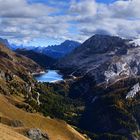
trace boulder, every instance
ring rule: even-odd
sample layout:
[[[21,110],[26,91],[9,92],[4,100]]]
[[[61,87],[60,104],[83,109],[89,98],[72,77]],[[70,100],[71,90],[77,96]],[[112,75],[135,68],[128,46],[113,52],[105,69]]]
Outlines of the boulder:
[[[30,129],[27,133],[27,136],[32,140],[49,140],[49,138],[47,134],[42,132],[40,129],[36,128],[34,128]]]

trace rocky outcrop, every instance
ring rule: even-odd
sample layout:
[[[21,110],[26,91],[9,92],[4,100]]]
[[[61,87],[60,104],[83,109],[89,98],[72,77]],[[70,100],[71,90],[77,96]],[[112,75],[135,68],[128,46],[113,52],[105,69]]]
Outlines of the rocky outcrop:
[[[36,96],[37,104],[40,105],[40,93],[38,92],[37,91]]]
[[[134,85],[128,93],[126,97],[126,99],[130,99],[135,97],[133,96],[137,96],[135,95],[140,92],[140,87],[139,83],[138,83]]]
[[[32,140],[49,140],[49,138],[47,134],[42,132],[40,129],[34,128],[32,129],[31,129],[27,132],[27,136]]]
[[[14,75],[10,72],[8,70],[5,72],[1,70],[0,71],[0,78],[6,81],[7,82],[11,81],[12,79],[13,81],[13,77]]]
[[[5,74],[1,69],[0,71],[0,78],[3,79],[5,78]]]

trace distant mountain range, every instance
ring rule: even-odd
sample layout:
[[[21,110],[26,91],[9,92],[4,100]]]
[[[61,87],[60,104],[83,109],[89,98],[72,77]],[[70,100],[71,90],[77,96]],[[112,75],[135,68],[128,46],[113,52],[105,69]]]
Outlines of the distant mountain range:
[[[30,49],[33,50],[33,51],[41,53],[56,59],[59,58],[63,57],[73,51],[73,50],[81,45],[79,42],[67,40],[65,41],[59,45],[54,45],[46,47],[40,47]]]
[[[10,45],[10,48],[14,50],[19,49],[17,50],[21,49],[23,50],[23,49],[27,51],[28,50],[43,54],[47,55],[48,56],[56,59],[59,58],[63,57],[73,51],[73,50],[81,45],[81,43],[75,41],[69,40],[67,40],[65,41],[59,45],[54,45],[45,47],[41,47],[27,46],[19,45],[21,46],[13,45],[14,44]]]
[[[28,46],[20,45],[20,46],[12,44],[9,43],[8,40],[0,38],[0,42],[9,48],[17,53],[25,56],[31,59],[37,63],[44,68],[49,68],[53,66],[54,63],[55,65],[56,59],[60,58],[59,59],[72,52],[73,50],[81,45],[80,43],[75,41],[69,40],[64,41],[64,42],[59,45],[54,45],[46,47],[42,47]]]
[[[22,49],[31,50],[35,48],[35,46],[30,46],[20,45],[10,44],[9,48],[14,51],[18,49]]]

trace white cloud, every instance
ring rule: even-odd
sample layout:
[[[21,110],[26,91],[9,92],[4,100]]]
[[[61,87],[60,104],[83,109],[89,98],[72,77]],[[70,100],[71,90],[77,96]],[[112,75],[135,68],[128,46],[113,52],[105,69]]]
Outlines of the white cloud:
[[[43,16],[43,15],[45,16],[49,14],[47,13],[53,12],[53,8],[50,7],[46,5],[40,3],[36,3],[30,4],[25,0],[0,0],[0,16],[3,17],[21,17],[19,18],[32,17]]]
[[[123,1],[125,0],[120,0],[116,2],[115,1],[112,5],[111,3],[109,7],[111,9],[112,15],[120,18],[140,18],[140,0],[131,0]]]
[[[81,0],[80,2],[76,2],[75,0],[73,1],[72,1],[70,5],[70,10],[69,8],[70,12],[74,13],[72,14],[77,14],[83,16],[89,15],[94,16],[96,14],[97,10],[97,6],[95,1],[93,0]]]
[[[104,34],[115,35],[127,38],[131,38],[138,37],[140,33],[140,1],[138,0],[130,0],[126,1],[122,0],[118,0],[118,1],[108,5],[106,4],[96,3],[96,15],[95,13],[93,17],[90,13],[88,14],[87,12],[86,15],[87,16],[77,15],[74,20],[77,21],[78,25],[76,25],[79,30],[81,35],[87,36],[89,37],[93,35],[94,34]]]
[[[62,0],[60,3],[56,0],[50,1],[51,4],[49,5],[42,3],[33,3],[35,2],[30,3],[25,0],[0,0],[0,36],[3,37],[8,38],[10,41],[15,42],[27,43],[38,38],[44,38],[53,40],[59,40],[70,39],[82,41],[97,33],[100,34],[105,34],[116,35],[129,38],[136,37],[140,36],[140,0],[119,0],[113,3],[109,4],[98,3],[94,0],[72,0],[69,2],[62,3]]]
[[[48,38],[55,39],[65,34],[69,25],[65,22],[67,22],[67,18],[62,16],[50,16],[48,15],[52,14],[59,9],[57,9],[49,6],[45,4],[35,3],[30,4],[25,0],[0,0],[0,36],[8,39],[13,42],[23,43],[27,43],[37,38]]]

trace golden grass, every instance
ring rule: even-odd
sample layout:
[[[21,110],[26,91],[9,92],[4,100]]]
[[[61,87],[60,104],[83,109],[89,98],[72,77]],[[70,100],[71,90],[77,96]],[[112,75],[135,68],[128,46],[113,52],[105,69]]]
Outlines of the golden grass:
[[[29,140],[29,139],[18,133],[13,130],[12,128],[2,124],[0,124],[0,140]]]
[[[85,140],[85,138],[78,132],[69,125],[67,124],[63,121],[58,120],[45,117],[44,117],[39,114],[28,113],[20,109],[19,109],[10,103],[8,101],[5,97],[6,96],[0,95],[0,112],[2,115],[7,117],[13,120],[18,120],[22,121],[25,127],[30,128],[39,128],[43,131],[47,132],[48,136],[49,136],[50,140]]]

